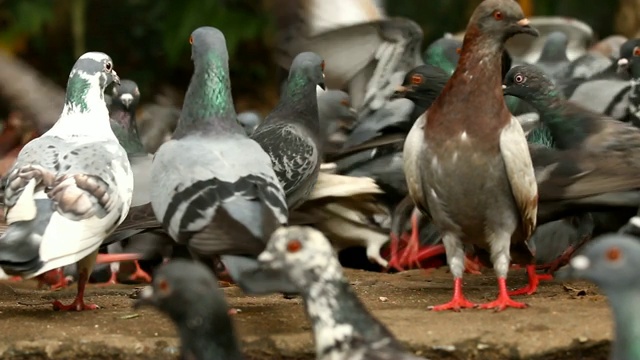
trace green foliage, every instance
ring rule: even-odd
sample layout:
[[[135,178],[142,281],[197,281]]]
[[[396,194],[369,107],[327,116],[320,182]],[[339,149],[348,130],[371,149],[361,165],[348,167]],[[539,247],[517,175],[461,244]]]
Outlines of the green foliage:
[[[260,4],[256,1],[240,1],[226,2],[219,0],[206,1],[196,0],[184,0],[182,1],[150,1],[152,5],[150,11],[151,17],[157,20],[168,62],[173,65],[189,50],[188,38],[190,33],[199,26],[213,26],[219,28],[225,35],[230,55],[234,53],[238,45],[243,41],[258,37],[269,21],[259,9]]]
[[[6,25],[4,30],[0,32],[0,41],[4,43],[11,43],[20,37],[25,35],[30,36],[36,36],[41,35],[45,25],[53,20],[54,16],[54,1],[48,0],[10,0],[5,3],[0,11],[0,16],[4,21]]]

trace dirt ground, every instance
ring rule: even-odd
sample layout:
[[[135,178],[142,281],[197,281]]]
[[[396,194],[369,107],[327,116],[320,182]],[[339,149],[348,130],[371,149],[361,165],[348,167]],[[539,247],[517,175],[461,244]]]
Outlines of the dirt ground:
[[[434,313],[427,310],[427,306],[449,301],[452,287],[450,276],[443,268],[428,274],[418,270],[394,274],[347,270],[348,277],[366,306],[410,348],[428,359],[606,359],[612,332],[611,318],[605,298],[597,293],[594,287],[585,283],[543,283],[538,293],[524,299],[532,306],[525,310],[509,310],[499,313],[474,309],[461,312]],[[89,287],[87,298],[101,306],[100,310],[81,313],[57,313],[45,302],[55,298],[70,302],[75,292],[75,286],[60,291],[36,290],[34,280],[18,283],[0,282],[0,359],[176,359],[179,349],[173,326],[165,317],[151,309],[135,310],[131,308],[135,286]],[[309,324],[304,314],[300,299],[286,300],[282,296],[254,297],[244,296],[236,287],[225,288],[230,305],[241,311],[235,316],[236,327],[242,338],[243,348],[249,359],[314,359],[313,346]],[[490,271],[485,271],[485,275],[467,275],[465,279],[466,294],[474,302],[490,301],[496,294],[495,277]],[[510,286],[516,287],[526,283],[524,270],[513,270],[509,279]]]

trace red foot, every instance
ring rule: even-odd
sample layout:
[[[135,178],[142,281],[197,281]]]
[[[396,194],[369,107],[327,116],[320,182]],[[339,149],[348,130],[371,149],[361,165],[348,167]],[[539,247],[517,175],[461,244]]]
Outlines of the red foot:
[[[62,267],[45,272],[44,274],[37,276],[38,285],[38,289],[47,284],[51,290],[55,290],[67,287],[69,284],[69,279],[65,277]]]
[[[146,283],[151,283],[152,279],[150,275],[142,269],[141,268],[137,260],[134,262],[136,269],[129,277],[129,280],[134,281],[136,281]]]
[[[536,273],[536,265],[527,265],[526,269],[528,276],[529,283],[524,287],[507,293],[510,296],[527,295],[531,295],[536,293],[538,285],[541,280],[553,280],[553,275],[549,274],[540,275]]]
[[[114,271],[112,271],[110,277],[106,282],[97,284],[95,285],[100,286],[108,286],[118,284],[117,275],[118,277],[118,272]]]
[[[80,272],[77,287],[78,289],[76,297],[72,303],[68,305],[63,305],[58,299],[52,303],[54,311],[75,311],[94,310],[100,308],[94,304],[86,304],[84,301],[84,292],[86,284],[88,281],[89,275],[87,270],[85,270]]]
[[[499,293],[498,297],[495,301],[480,305],[479,308],[484,309],[493,309],[496,311],[500,311],[504,310],[509,307],[522,309],[528,307],[528,305],[524,303],[513,301],[509,296],[507,292],[506,284],[506,280],[503,276],[498,278],[499,289]]]
[[[9,278],[8,281],[13,282],[18,282],[22,280],[22,277],[20,276],[13,276]]]
[[[432,306],[428,308],[433,311],[437,311],[452,310],[457,312],[464,308],[472,308],[477,306],[477,305],[467,300],[464,296],[462,290],[462,278],[454,278],[454,292],[452,300],[450,302],[440,305]]]
[[[234,308],[230,308],[229,310],[228,308],[228,315],[230,316],[237,315],[238,313],[238,309]]]
[[[465,255],[464,262],[465,269],[465,273],[467,273],[477,275],[482,275],[481,271],[482,265],[477,257],[472,258],[467,255]]]
[[[63,305],[59,300],[53,301],[53,307],[54,311],[78,311],[91,310],[95,310],[99,308],[96,304],[86,303],[81,299],[76,298],[72,303],[68,305]]]

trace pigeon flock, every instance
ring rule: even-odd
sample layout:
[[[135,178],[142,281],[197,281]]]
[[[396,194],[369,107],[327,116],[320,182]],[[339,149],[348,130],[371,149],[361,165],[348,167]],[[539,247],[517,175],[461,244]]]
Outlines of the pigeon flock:
[[[213,27],[197,27],[188,38],[194,70],[182,105],[150,132],[137,125],[136,116],[141,94],[134,80],[120,79],[110,55],[93,51],[80,56],[69,74],[64,105],[56,124],[26,144],[0,182],[4,219],[0,226],[0,269],[11,280],[35,278],[53,290],[77,282],[77,296],[71,304],[53,303],[55,311],[97,310],[98,305],[85,302],[84,292],[87,282],[114,284],[122,281],[147,282],[134,306],[152,305],[169,316],[177,325],[184,359],[243,359],[242,351],[220,283],[231,282],[250,295],[277,294],[302,297],[313,332],[318,360],[416,359],[387,328],[367,311],[343,274],[343,265],[385,272],[448,265],[453,279],[453,297],[448,303],[428,307],[433,310],[528,308],[514,296],[534,294],[542,279],[583,279],[595,283],[608,297],[616,324],[611,359],[640,359],[640,280],[640,153],[640,103],[640,40],[613,36],[593,45],[593,31],[584,23],[563,18],[555,22],[526,18],[515,0],[483,0],[473,12],[463,35],[447,34],[422,51],[422,29],[410,19],[387,17],[377,4],[358,21],[329,26],[316,19],[308,6],[277,14],[276,60],[289,73],[283,80],[279,102],[264,119],[256,112],[235,113],[225,34]],[[499,292],[496,300],[478,305],[463,295],[463,273],[476,274],[481,267],[493,267]],[[529,284],[509,292],[506,276],[513,264],[527,270]],[[122,262],[134,261],[131,275],[120,276]],[[154,130],[153,141],[144,140]]]

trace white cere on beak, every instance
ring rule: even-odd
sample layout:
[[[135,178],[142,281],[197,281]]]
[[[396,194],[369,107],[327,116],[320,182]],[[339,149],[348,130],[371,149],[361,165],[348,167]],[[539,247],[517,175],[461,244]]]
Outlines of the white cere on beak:
[[[634,216],[628,221],[634,226],[640,228],[640,216]]]
[[[263,251],[258,257],[257,259],[259,262],[266,263],[272,262],[275,258],[273,254],[267,251]]]
[[[324,90],[318,85],[316,86],[317,96],[318,96],[326,91]]]
[[[503,90],[507,88],[507,86],[503,84],[502,87]]]
[[[579,270],[586,270],[590,265],[590,261],[586,256],[582,255],[578,255],[571,259],[570,264],[574,269]]]
[[[145,286],[140,293],[140,298],[143,299],[150,299],[153,297],[154,291],[152,286]]]

